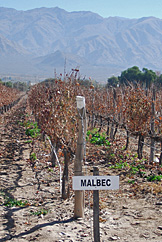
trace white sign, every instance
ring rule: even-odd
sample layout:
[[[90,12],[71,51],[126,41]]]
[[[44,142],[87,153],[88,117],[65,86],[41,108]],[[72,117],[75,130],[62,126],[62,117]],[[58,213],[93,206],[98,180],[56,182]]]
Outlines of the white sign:
[[[119,176],[74,176],[73,179],[73,190],[114,190],[119,189]]]

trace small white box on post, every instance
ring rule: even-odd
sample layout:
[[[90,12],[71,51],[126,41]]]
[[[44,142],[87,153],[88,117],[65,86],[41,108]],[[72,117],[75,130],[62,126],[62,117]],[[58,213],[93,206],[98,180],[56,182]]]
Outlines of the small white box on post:
[[[80,109],[85,108],[85,97],[81,96],[77,96],[76,98],[77,104],[77,108]]]
[[[74,163],[74,176],[83,176],[82,168],[82,164],[84,155],[85,147],[85,140],[86,124],[86,120],[85,101],[85,97],[81,96],[77,96],[76,98],[78,111],[79,115],[79,130],[77,143],[76,156]],[[84,217],[84,191],[76,190],[75,193],[74,215],[74,218],[79,218]]]

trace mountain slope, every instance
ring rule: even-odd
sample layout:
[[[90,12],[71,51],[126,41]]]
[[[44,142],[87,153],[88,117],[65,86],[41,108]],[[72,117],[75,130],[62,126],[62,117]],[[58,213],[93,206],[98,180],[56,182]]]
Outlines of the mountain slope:
[[[145,67],[157,70],[161,70],[162,62],[162,49],[161,45],[162,41],[162,20],[152,17],[136,19],[131,19],[116,17],[103,18],[97,14],[85,11],[75,12],[68,12],[57,7],[55,8],[42,8],[25,11],[18,11],[14,9],[0,8],[0,50],[1,56],[5,56],[6,60],[9,54],[25,56],[30,56],[31,72],[42,69],[48,73],[53,68],[62,66],[66,59],[69,64],[68,68],[79,65],[84,69],[91,68],[95,71],[94,75],[100,70],[113,68],[112,72],[106,73],[106,78],[115,71],[119,73],[125,68],[135,65],[139,66],[140,68]]]
[[[4,56],[9,55],[7,56],[16,55],[27,55],[28,53],[25,49],[18,44],[14,42],[9,40],[3,36],[1,34],[0,37],[0,50],[1,56]]]

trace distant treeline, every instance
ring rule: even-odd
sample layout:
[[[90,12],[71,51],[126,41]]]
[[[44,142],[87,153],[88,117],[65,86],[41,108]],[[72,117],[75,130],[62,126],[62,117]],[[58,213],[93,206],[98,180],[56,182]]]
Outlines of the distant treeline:
[[[162,86],[162,74],[159,72],[155,72],[146,68],[143,68],[142,71],[136,66],[132,66],[134,67],[128,68],[129,69],[123,71],[120,76],[116,77],[117,76],[113,76],[107,79],[107,87],[113,86],[114,87],[115,87],[119,85],[128,85],[135,84],[135,85],[139,84],[143,86],[143,87],[150,88],[150,87],[154,82],[154,85],[159,86],[159,87]]]
[[[162,75],[159,71],[155,72],[155,71],[144,68],[141,71],[138,66],[134,66],[126,70],[122,71],[120,76],[114,76],[114,75],[107,79],[107,82],[106,87],[115,87],[124,85],[129,86],[133,85],[134,86],[139,85],[144,88],[150,88],[153,84],[158,87],[162,87]],[[87,87],[104,87],[106,86],[94,80],[84,78],[82,79],[79,77],[75,76],[67,76],[66,79],[62,77],[62,74],[60,77],[54,78],[50,78],[46,79],[41,83],[43,83],[48,86],[48,85],[53,83],[56,81],[54,80],[61,81],[65,81],[69,79],[73,81],[77,81],[78,84]],[[30,87],[27,83],[13,82],[8,81],[10,82],[5,82],[5,85],[11,87],[17,88],[21,91],[26,90]]]
[[[27,91],[29,87],[29,84],[26,82],[19,82],[13,81],[15,82],[11,81],[3,82],[0,78],[0,83],[1,83],[6,86],[12,88],[18,89],[20,91]]]

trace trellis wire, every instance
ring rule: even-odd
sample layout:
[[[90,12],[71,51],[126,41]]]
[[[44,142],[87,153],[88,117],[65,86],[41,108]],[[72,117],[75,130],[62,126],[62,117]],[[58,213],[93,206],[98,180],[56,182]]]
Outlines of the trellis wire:
[[[61,195],[62,183],[62,178],[61,180],[62,172],[61,165],[58,158],[56,151],[53,145],[52,144],[52,143],[50,139],[46,134],[45,137],[49,142],[51,147],[51,149],[54,154],[56,158],[56,160],[59,166],[60,170],[60,193]]]
[[[161,149],[159,152],[159,149],[156,148],[151,146],[151,145],[146,143],[142,141],[141,142],[141,143],[151,148],[151,147],[155,149],[153,150],[156,150],[160,153],[162,153]],[[107,124],[106,120],[105,122],[104,120],[102,123],[102,126],[106,126]],[[99,123],[101,122],[97,119],[95,119],[96,124],[97,123]],[[128,135],[129,138],[132,138],[133,134],[132,136]],[[122,130],[123,132],[123,129],[119,128],[118,129],[118,130]],[[145,137],[148,138],[150,137]]]

